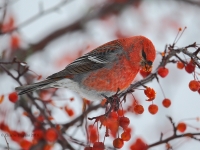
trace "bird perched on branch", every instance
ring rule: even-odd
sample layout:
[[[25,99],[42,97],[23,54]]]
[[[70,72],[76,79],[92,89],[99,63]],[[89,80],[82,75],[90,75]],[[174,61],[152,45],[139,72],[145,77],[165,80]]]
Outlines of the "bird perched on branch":
[[[92,101],[98,100],[102,100],[104,95],[108,97],[114,94],[118,89],[125,90],[132,82],[141,68],[145,71],[149,71],[151,69],[153,62],[155,58],[155,50],[154,46],[150,40],[143,36],[134,36],[129,38],[118,39],[107,43],[100,46],[88,53],[78,58],[67,66],[64,70],[51,75],[45,80],[40,82],[28,85],[21,86],[16,88],[19,95],[41,89],[52,88],[68,88],[79,93],[82,97]]]

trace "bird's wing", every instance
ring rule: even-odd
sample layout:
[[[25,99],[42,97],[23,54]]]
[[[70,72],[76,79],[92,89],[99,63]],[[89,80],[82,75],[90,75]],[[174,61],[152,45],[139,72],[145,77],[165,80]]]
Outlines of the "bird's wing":
[[[72,75],[80,74],[95,70],[102,68],[107,64],[115,60],[117,56],[118,53],[119,55],[122,51],[122,48],[118,42],[117,41],[114,41],[110,42],[101,46],[77,59],[71,63],[63,70],[48,77],[46,78],[49,79],[56,78],[60,78]]]

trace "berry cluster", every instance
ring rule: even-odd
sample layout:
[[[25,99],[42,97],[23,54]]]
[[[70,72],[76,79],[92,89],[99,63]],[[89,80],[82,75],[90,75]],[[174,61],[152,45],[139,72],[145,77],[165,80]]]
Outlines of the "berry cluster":
[[[153,88],[147,87],[145,87],[144,93],[147,97],[148,99],[146,101],[154,102],[152,101],[155,99],[156,93]],[[132,106],[134,113],[139,114],[143,114],[144,110],[144,107],[140,104],[139,104],[137,100],[134,99],[134,101],[132,105]],[[152,103],[152,104],[149,105],[148,109],[149,113],[151,113],[153,115],[157,113],[158,111],[158,107],[157,105]],[[165,98],[162,102],[163,106],[166,108],[170,107],[171,104],[171,100],[167,98]],[[130,110],[131,110],[131,108],[127,109]]]
[[[9,134],[11,139],[16,142],[20,145],[22,149],[29,149],[36,143],[41,140],[45,140],[49,142],[50,143],[54,143],[56,142],[58,138],[58,134],[56,129],[54,128],[50,128],[46,130],[46,131],[40,128],[34,129],[33,134],[33,139],[31,140],[27,140],[26,137],[26,133],[23,131],[17,131],[12,129],[6,124],[4,122],[0,122],[0,129],[6,133],[8,133]],[[46,144],[48,145],[44,145],[44,149],[46,150],[50,150],[52,148],[53,144],[50,145]]]
[[[195,64],[193,60],[191,59],[189,63],[184,64],[183,62],[179,61],[177,63],[177,67],[178,69],[182,69],[185,68],[185,71],[190,74],[193,73],[194,73],[194,79],[195,77]],[[199,81],[196,79],[192,80],[188,83],[190,84],[188,85],[191,91],[195,92],[197,91],[200,95],[200,81]]]
[[[104,115],[97,117],[96,118],[95,123],[97,123],[97,127],[94,127],[94,125],[90,125],[88,128],[89,136],[89,140],[92,144],[93,142],[93,147],[85,147],[85,150],[90,150],[88,149],[97,150],[102,150],[105,148],[104,143],[105,142],[99,142],[99,136],[97,128],[98,128],[98,122],[100,122],[100,127],[104,126],[106,129],[105,137],[108,137],[110,134],[113,138],[114,136],[113,145],[114,147],[119,149],[123,147],[124,143],[124,141],[129,141],[131,138],[131,128],[128,127],[130,123],[130,122],[129,118],[124,116],[124,111],[119,109],[118,111],[112,111],[108,116]],[[123,130],[120,137],[119,136],[119,128],[122,128]]]
[[[144,93],[149,99],[146,101],[153,101],[155,99],[156,93],[157,92],[153,91],[155,90],[149,87],[146,87],[145,91],[144,89]],[[156,114],[158,111],[158,106],[155,104],[151,104],[150,106],[149,104],[148,110],[152,115]]]

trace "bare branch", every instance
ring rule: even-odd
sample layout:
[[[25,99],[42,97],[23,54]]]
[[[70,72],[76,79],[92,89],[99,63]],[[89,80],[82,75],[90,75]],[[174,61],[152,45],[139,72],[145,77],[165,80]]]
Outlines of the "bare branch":
[[[177,135],[173,135],[169,137],[164,140],[159,141],[152,144],[150,144],[149,143],[148,148],[155,147],[155,146],[167,143],[170,141],[172,141],[172,140],[185,137],[195,139],[191,137],[196,136],[198,135],[199,137],[200,133],[184,133],[186,134]]]
[[[68,128],[72,126],[81,120],[81,118],[83,118],[92,111],[95,110],[96,110],[101,107],[101,104],[96,104],[98,105],[91,106],[83,113],[79,116],[73,120],[68,123],[64,124],[62,129],[62,133],[63,132],[68,129]]]
[[[24,22],[20,24],[16,27],[11,30],[6,32],[7,33],[1,32],[1,34],[7,34],[20,29],[21,28],[35,21],[41,17],[46,15],[54,11],[55,11],[64,6],[68,3],[66,2],[70,2],[70,0],[63,0],[63,1],[53,7],[48,9],[44,11],[45,10],[40,10],[40,12],[34,16],[29,18],[29,19]]]

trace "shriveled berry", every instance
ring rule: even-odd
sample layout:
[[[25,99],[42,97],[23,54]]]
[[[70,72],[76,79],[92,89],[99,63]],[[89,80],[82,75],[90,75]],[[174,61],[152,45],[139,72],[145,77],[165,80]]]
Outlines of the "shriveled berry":
[[[149,98],[147,101],[151,101],[155,99],[156,93],[153,88],[147,87],[146,88],[144,91],[145,95]]]

